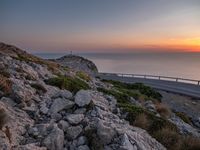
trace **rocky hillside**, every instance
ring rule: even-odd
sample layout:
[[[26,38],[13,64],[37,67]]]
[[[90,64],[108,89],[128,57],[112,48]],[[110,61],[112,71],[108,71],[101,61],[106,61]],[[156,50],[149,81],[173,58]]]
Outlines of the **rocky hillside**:
[[[75,67],[71,69],[55,62],[47,61],[29,54],[13,46],[0,43],[0,149],[5,150],[88,150],[147,150],[184,149],[200,149],[198,130],[194,128],[162,105],[161,100],[161,95],[149,87],[139,84],[127,84],[111,81],[102,81],[89,75],[85,72],[81,71]]]
[[[93,74],[98,72],[98,70],[95,64],[91,61],[82,57],[74,55],[67,55],[65,56],[64,56],[55,60],[54,61],[64,66],[68,67],[72,69],[77,69],[75,70],[83,71],[87,73],[92,75]]]

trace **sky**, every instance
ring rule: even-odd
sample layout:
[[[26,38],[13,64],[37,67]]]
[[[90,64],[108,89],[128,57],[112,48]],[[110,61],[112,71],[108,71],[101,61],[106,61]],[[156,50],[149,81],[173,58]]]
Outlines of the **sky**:
[[[200,51],[200,0],[0,0],[0,41],[5,43],[12,44],[29,51],[38,52],[62,52],[69,51],[92,52],[123,52],[146,51]]]

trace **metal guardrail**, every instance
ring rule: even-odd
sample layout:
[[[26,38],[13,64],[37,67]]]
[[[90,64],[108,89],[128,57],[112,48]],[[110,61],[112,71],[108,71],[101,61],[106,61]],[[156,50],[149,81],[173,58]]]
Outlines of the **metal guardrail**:
[[[102,72],[101,74],[101,72],[98,74],[102,75],[100,74],[105,75],[110,75],[122,77],[138,78],[149,79],[161,80],[166,81],[171,81],[183,83],[188,83],[198,85],[200,85],[200,80],[187,79],[183,78],[170,77],[164,76],[148,75],[136,74],[132,74],[116,73],[106,73]]]

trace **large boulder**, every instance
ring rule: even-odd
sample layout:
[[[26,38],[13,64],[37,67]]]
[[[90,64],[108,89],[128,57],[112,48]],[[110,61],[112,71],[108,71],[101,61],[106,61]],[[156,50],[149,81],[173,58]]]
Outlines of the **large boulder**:
[[[83,130],[81,126],[72,126],[68,128],[66,132],[67,134],[68,139],[72,139],[70,140],[75,139],[80,135],[80,134]]]
[[[58,98],[54,100],[53,103],[50,108],[49,112],[50,114],[54,114],[64,109],[68,109],[72,107],[73,107],[74,103],[74,102],[71,101],[63,98]]]
[[[92,100],[91,91],[87,90],[80,90],[80,92],[79,90],[75,96],[75,102],[79,107],[83,107],[89,104],[91,101]]]
[[[91,61],[85,58],[79,56],[71,55],[68,55],[64,56],[55,60],[53,60],[60,64],[64,66],[66,66],[73,69],[86,72],[89,74],[96,74],[94,73],[98,72],[96,65]]]
[[[64,142],[64,132],[56,126],[54,126],[54,127],[49,135],[44,139],[43,143],[48,149],[53,150],[63,150]]]

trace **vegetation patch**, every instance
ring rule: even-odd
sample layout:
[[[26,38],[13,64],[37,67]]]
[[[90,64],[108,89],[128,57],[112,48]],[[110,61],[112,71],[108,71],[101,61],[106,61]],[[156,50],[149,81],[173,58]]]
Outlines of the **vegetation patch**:
[[[6,77],[0,74],[0,90],[4,92],[5,94],[9,94],[11,92],[12,84],[10,80]]]
[[[190,117],[188,116],[183,112],[175,112],[176,115],[181,118],[184,122],[189,124],[192,125],[192,122]]]
[[[124,93],[111,89],[110,90],[102,88],[97,88],[98,91],[108,95],[111,95],[115,97],[118,103],[128,104],[129,103],[129,99],[130,97],[125,93]]]
[[[77,73],[76,71],[76,76],[77,76],[82,79],[88,82],[91,81],[91,77],[86,73],[82,71],[78,71]]]
[[[66,89],[74,93],[75,93],[80,90],[83,89],[85,90],[90,89],[89,85],[87,83],[76,77],[66,76],[58,76],[58,77],[47,79],[49,80],[45,80],[46,83],[50,85],[55,86],[61,89]]]
[[[171,112],[169,108],[164,104],[160,103],[156,103],[155,107],[156,106],[157,113],[158,112],[162,117],[167,118],[170,116]]]
[[[42,65],[46,65],[48,69],[54,73],[60,72],[59,71],[60,65],[57,63],[50,61],[44,60],[35,56],[29,54],[23,53],[25,54],[18,54],[18,57],[15,57],[15,59],[22,61],[28,62],[26,63],[32,62]]]
[[[129,90],[133,90],[138,91],[142,94],[146,95],[148,98],[152,98],[157,100],[160,101],[161,101],[162,96],[161,95],[161,94],[155,91],[155,90],[148,86],[143,85],[145,84],[140,83],[136,83],[132,84],[119,82],[120,81],[106,80],[101,80],[104,82],[110,83],[116,88],[119,90],[125,90],[123,89]]]

